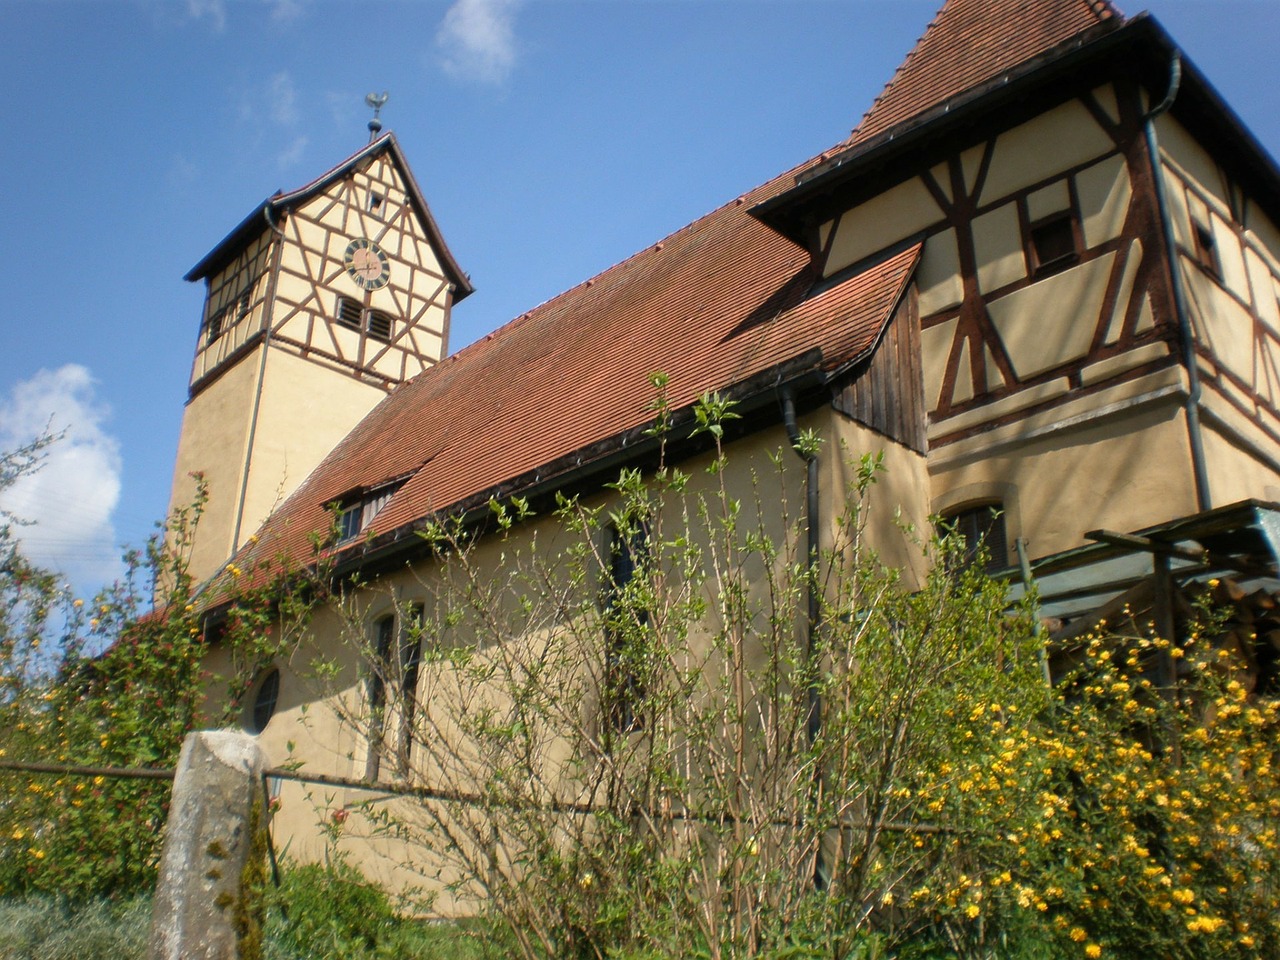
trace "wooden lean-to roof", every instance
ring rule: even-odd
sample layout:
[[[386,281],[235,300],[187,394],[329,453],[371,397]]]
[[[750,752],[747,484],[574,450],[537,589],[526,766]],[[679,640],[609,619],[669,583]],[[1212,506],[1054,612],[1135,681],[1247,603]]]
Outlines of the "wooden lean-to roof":
[[[183,277],[188,281],[198,281],[214,274],[231,261],[252,241],[280,219],[281,215],[305,202],[332,184],[382,153],[388,154],[398,169],[404,182],[408,200],[417,215],[449,281],[455,285],[454,304],[474,292],[469,277],[462,271],[446,243],[433,215],[393,133],[388,131],[307,184],[289,193],[277,193],[263,201]]]
[[[708,391],[764,397],[789,378],[830,376],[870,354],[905,290],[920,255],[920,243],[910,244],[834,285],[817,287],[812,258],[793,232],[767,227],[758,213],[828,168],[833,158],[910,126],[991,77],[1117,24],[1120,15],[1103,0],[948,0],[848,141],[727,204],[631,258],[525,314],[401,386],[367,416],[272,517],[237,563],[243,567],[279,555],[306,557],[309,533],[330,525],[327,505],[395,478],[407,478],[358,543],[343,548],[345,557],[388,551],[432,515],[480,508],[491,495],[515,494],[568,482],[614,458],[651,423],[655,371],[668,375],[667,401],[672,409],[687,408]]]

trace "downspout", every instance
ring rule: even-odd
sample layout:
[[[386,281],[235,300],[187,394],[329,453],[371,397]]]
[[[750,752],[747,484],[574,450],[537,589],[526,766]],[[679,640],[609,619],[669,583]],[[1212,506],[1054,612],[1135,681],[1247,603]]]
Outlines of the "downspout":
[[[242,471],[242,477],[237,503],[230,556],[238,550],[253,450],[264,382],[266,361],[271,339],[273,310],[281,248],[285,233],[272,219],[270,202],[263,207],[263,216],[268,226],[279,238],[274,247],[268,288],[264,296],[262,318],[264,334]]]
[[[807,627],[803,659],[806,670],[810,667],[820,640],[820,610],[816,574],[819,557],[819,464],[816,452],[802,445],[797,425],[794,395],[791,386],[784,386],[782,390],[783,420],[788,439],[794,451],[806,464],[807,598]],[[813,747],[821,728],[822,702],[815,677],[808,681],[806,733],[808,745]],[[816,888],[825,889],[827,882],[827,873],[821,839],[815,851],[813,881]],[[821,770],[815,771],[815,790],[820,786]]]
[[[1169,212],[1161,159],[1154,121],[1171,108],[1179,91],[1182,73],[1181,57],[1175,50],[1170,65],[1169,85],[1164,100],[1143,116],[1144,134],[1153,176],[1156,203],[1167,257],[1183,362],[1187,371],[1189,388],[1185,408],[1198,506],[1199,511],[1209,510],[1212,506],[1199,410],[1202,392],[1195,349],[1195,340],[1183,285],[1180,258]]]

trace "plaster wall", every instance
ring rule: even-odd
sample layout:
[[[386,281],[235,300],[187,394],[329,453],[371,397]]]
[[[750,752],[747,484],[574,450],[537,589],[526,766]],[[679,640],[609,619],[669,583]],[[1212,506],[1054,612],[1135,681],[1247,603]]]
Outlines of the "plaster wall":
[[[505,723],[514,701],[508,689],[495,681],[463,680],[449,662],[449,649],[468,649],[474,677],[486,674],[483,666],[522,654],[536,659],[586,735],[601,736],[600,680],[605,642],[595,615],[606,587],[607,530],[572,532],[554,517],[541,517],[475,543],[465,567],[424,557],[384,575],[314,614],[305,644],[280,666],[282,673],[278,710],[258,739],[274,765],[301,760],[306,771],[360,778],[368,761],[366,659],[376,621],[421,603],[428,647],[417,687],[416,744],[410,752],[413,783],[471,791],[482,789],[493,759],[457,745],[459,711]],[[734,506],[739,529],[763,537],[780,549],[773,559],[751,554],[734,567],[722,549],[718,554],[722,574],[732,567],[745,578],[744,602],[763,631],[769,618],[771,592],[783,595],[793,618],[783,633],[799,643],[804,625],[803,591],[775,589],[802,558],[805,464],[791,449],[780,426],[731,442],[725,472],[712,472],[708,453],[677,465],[690,478],[681,495],[669,495],[650,518],[650,543],[668,543],[679,536],[702,553],[702,568],[711,574],[722,494]],[[917,548],[903,545],[897,520],[924,524],[927,479],[922,457],[824,408],[800,419],[823,437],[823,549],[840,546],[836,518],[854,467],[846,457],[885,451],[886,468],[871,492],[868,541],[887,561],[908,563],[914,576],[924,571]],[[434,910],[447,916],[476,909],[467,892],[444,889],[455,875],[448,863],[421,846],[376,836],[376,823],[353,811],[343,827],[341,846],[367,874],[398,887],[425,884],[439,894]],[[333,822],[333,814],[379,795],[361,790],[281,783],[276,839],[304,860],[324,856],[326,835],[319,825]],[[713,575],[697,587],[708,607],[680,641],[680,666],[719,675],[726,661],[712,639],[723,628],[718,611],[719,588]],[[553,735],[544,742],[539,775],[565,799],[590,799],[571,736]],[[215,675],[210,688],[210,715],[232,666],[225,650],[212,650],[204,665]],[[386,798],[374,807],[413,822],[424,815],[423,805]],[[584,509],[617,509],[618,495],[604,492],[584,500]],[[669,587],[680,592],[679,559],[684,555],[668,546]],[[390,693],[384,727],[394,740],[400,718]],[[758,667],[765,649],[757,640],[746,659]],[[395,781],[395,765],[384,756],[380,777]],[[463,819],[466,807],[450,812],[446,805],[430,809]],[[485,594],[482,617],[467,598]],[[711,517],[710,528],[697,518],[704,507]],[[313,668],[320,658],[327,664],[322,677]]]

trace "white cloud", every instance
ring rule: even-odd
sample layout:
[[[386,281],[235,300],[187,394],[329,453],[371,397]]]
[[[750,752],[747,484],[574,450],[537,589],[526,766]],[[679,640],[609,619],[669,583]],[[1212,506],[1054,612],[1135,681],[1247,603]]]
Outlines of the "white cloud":
[[[295,165],[302,156],[309,141],[306,136],[299,136],[285,149],[276,156],[277,164],[280,169],[285,169]]]
[[[441,65],[448,74],[458,79],[497,84],[505,80],[513,68],[516,60],[516,45],[514,33],[514,15],[519,0],[456,0],[445,15],[436,37],[436,44],[443,54]]]
[[[300,17],[304,10],[304,3],[300,0],[264,0],[272,8],[271,13],[272,20],[278,23],[288,23]]]
[[[297,96],[291,75],[286,70],[273,75],[268,82],[265,96],[272,121],[281,126],[292,127],[299,121],[296,104]]]
[[[0,493],[0,508],[31,524],[13,528],[27,555],[34,563],[60,571],[70,582],[88,591],[114,579],[123,572],[112,517],[120,495],[122,466],[118,440],[103,428],[110,410],[95,397],[95,383],[88,368],[69,363],[54,371],[43,370],[14,386],[7,396],[0,396],[0,449],[10,450],[45,433],[63,434],[49,449],[41,466]]]
[[[207,18],[215,32],[222,32],[226,25],[226,8],[224,0],[186,0],[186,7],[188,15],[191,19],[199,20]]]

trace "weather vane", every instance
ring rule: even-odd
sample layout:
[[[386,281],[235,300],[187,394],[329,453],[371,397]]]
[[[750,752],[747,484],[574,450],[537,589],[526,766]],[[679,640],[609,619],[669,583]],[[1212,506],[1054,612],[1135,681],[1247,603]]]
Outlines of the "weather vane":
[[[365,96],[365,103],[374,110],[373,118],[369,121],[368,126],[370,133],[370,142],[376,137],[383,127],[379,118],[381,109],[387,102],[389,98],[389,93],[384,91],[382,94],[370,93]]]

